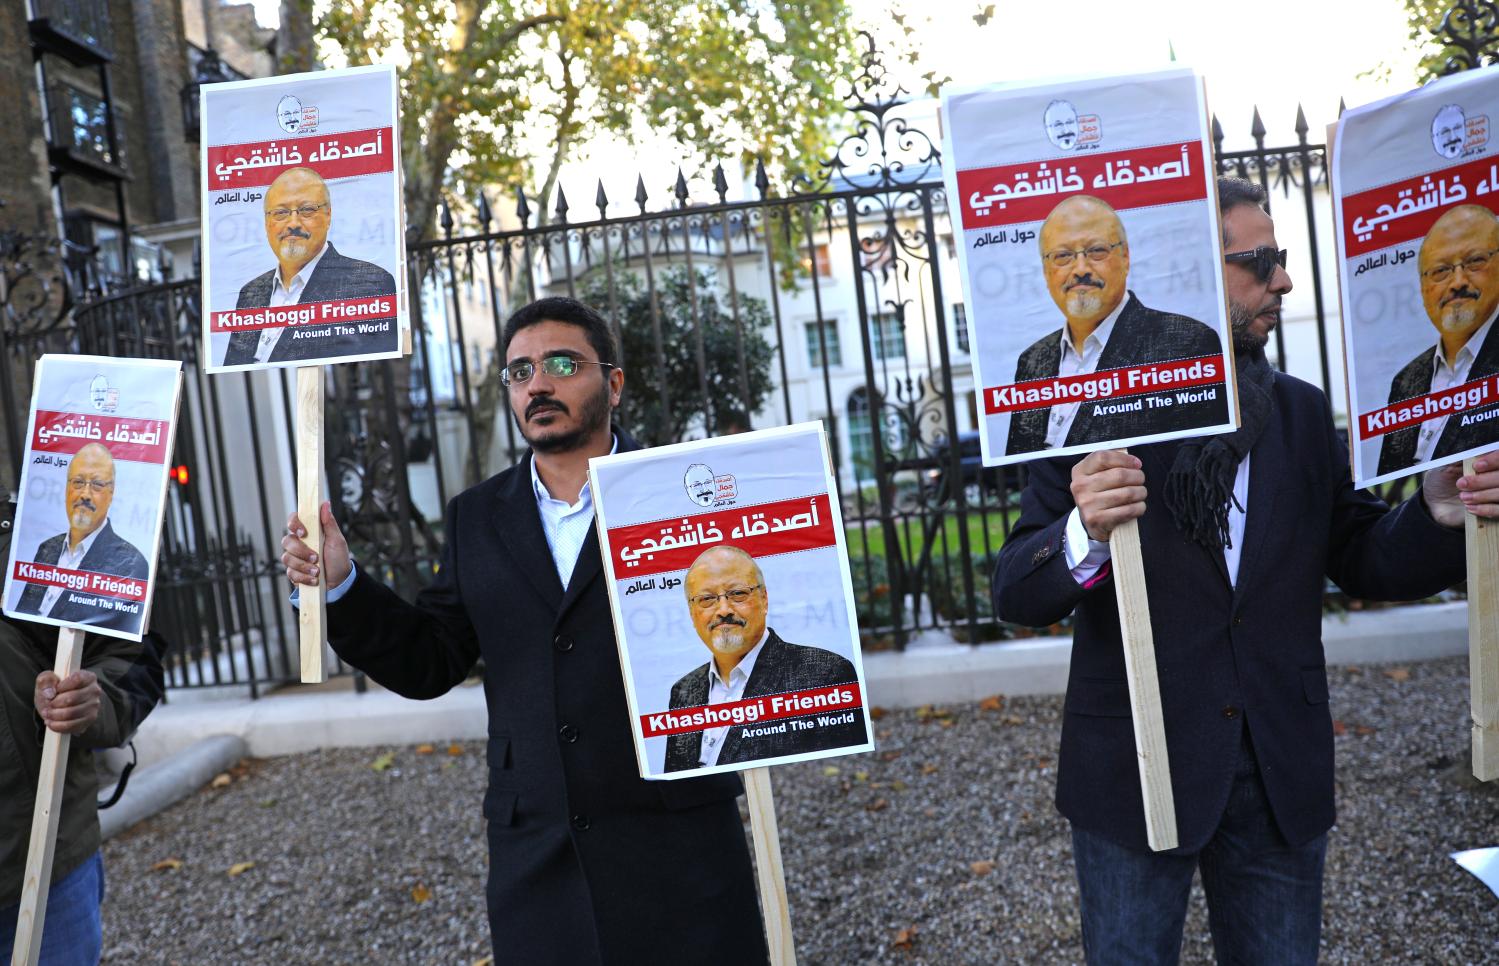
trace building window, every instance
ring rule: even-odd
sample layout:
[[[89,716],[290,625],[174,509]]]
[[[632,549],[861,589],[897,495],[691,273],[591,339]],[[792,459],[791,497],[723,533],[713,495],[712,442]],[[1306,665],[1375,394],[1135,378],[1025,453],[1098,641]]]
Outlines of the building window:
[[[875,313],[869,320],[869,337],[875,360],[904,359],[906,354],[903,327],[897,314],[892,312]]]
[[[842,365],[841,352],[836,321],[830,320],[821,320],[806,323],[805,328],[809,365],[814,368],[834,367]],[[825,363],[822,354],[824,338],[826,345],[827,358]]]
[[[874,457],[873,434],[868,390],[861,386],[850,394],[847,404],[847,422],[849,442],[848,452],[850,464],[853,468],[856,479],[872,478]]]
[[[821,278],[831,278],[833,274],[830,250],[828,244],[813,245],[813,252],[811,258],[804,253],[801,258],[801,265],[804,271],[811,273],[815,267],[815,274]]]
[[[968,327],[966,316],[966,307],[963,302],[953,303],[953,316],[955,329],[956,343],[959,350],[966,353],[970,351],[970,347]]]

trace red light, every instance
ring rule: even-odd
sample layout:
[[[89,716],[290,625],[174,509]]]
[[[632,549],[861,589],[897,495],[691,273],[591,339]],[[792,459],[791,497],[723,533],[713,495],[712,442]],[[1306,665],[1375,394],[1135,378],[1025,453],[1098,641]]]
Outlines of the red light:
[[[189,472],[188,468],[184,463],[173,468],[170,472],[171,477],[180,485],[186,485],[189,481]]]

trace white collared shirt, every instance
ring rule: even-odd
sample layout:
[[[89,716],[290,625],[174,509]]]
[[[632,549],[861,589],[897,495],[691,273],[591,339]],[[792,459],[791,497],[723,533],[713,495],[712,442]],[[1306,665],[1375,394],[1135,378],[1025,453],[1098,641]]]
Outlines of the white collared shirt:
[[[594,518],[590,484],[585,482],[579,493],[577,503],[569,504],[562,500],[554,499],[539,477],[533,452],[530,465],[532,483],[543,531],[563,587],[567,587]],[[611,455],[617,451],[618,439],[612,436]]]
[[[1436,393],[1459,386],[1466,383],[1478,350],[1483,344],[1499,313],[1498,308],[1483,326],[1472,334],[1456,355],[1455,365],[1449,366],[1440,339],[1433,352],[1430,391]],[[1429,461],[1451,415],[1447,412],[1439,416],[1423,421],[1420,425],[1415,452],[1416,462]]]
[[[328,250],[327,241],[313,259],[304,265],[293,277],[289,285],[282,283],[280,265],[273,271],[273,285],[268,306],[274,308],[296,304],[300,300],[305,288],[321,259]],[[279,328],[261,329],[254,355],[256,362],[267,362],[283,330]]]
[[[80,542],[76,548],[72,547],[69,538],[70,534],[64,534],[64,546],[55,565],[63,569],[77,570],[98,536],[107,524],[107,519]],[[46,589],[38,612],[42,615],[48,615],[52,607],[66,588],[54,586]]]
[[[1080,357],[1071,339],[1069,326],[1064,324],[1060,337],[1060,355],[1057,376],[1061,378],[1094,373],[1112,330],[1129,298],[1128,292],[1125,297],[1085,339]],[[1082,400],[1051,406],[1047,424],[1046,448],[1056,448],[1064,444]]]
[[[768,626],[759,641],[731,670],[728,681],[724,681],[719,674],[716,661],[710,659],[708,664],[709,686],[708,705],[736,702],[743,700],[746,685],[761,651],[769,636]],[[729,725],[707,729],[702,734],[699,761],[702,766],[711,766],[717,763]]]
[[[1063,544],[1067,565],[1077,583],[1086,585],[1110,557],[1110,548],[1108,542],[1095,541],[1089,536],[1078,509],[1074,508],[1068,517]],[[1222,549],[1231,585],[1237,586],[1237,580],[1242,554],[1248,499],[1248,489],[1251,453],[1238,463],[1233,488],[1234,502],[1230,502],[1228,508],[1229,544]]]

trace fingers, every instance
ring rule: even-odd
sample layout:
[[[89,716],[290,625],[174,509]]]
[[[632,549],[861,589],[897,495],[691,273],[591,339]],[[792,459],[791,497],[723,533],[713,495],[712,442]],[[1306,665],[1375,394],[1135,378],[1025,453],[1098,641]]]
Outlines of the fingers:
[[[316,586],[318,582],[318,554],[303,539],[307,533],[296,513],[291,513],[288,518],[286,529],[281,541],[282,553],[280,558],[289,580],[294,583],[310,586]]]
[[[1136,457],[1118,449],[1092,452],[1074,467],[1070,489],[1089,535],[1096,540],[1107,540],[1114,529],[1121,524],[1144,514],[1147,493],[1142,465]]]
[[[59,681],[52,672],[45,672],[37,678],[36,709],[48,728],[59,733],[76,735],[86,731],[98,717],[102,698],[102,691],[93,672],[79,670]]]
[[[1101,450],[1090,453],[1074,467],[1074,480],[1080,471],[1089,475],[1115,467],[1122,468],[1140,469],[1142,465],[1139,459],[1123,450]]]
[[[1474,460],[1474,470],[1472,474],[1460,476],[1456,481],[1458,496],[1466,510],[1478,516],[1489,518],[1499,516],[1499,452],[1482,455]]]

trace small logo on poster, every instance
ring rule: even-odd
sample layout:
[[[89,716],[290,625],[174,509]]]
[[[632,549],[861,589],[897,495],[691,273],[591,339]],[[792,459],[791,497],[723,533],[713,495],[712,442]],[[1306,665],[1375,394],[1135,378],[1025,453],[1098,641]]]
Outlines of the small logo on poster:
[[[1449,160],[1480,154],[1489,140],[1488,118],[1485,114],[1469,117],[1460,105],[1449,104],[1441,107],[1434,117],[1431,126],[1432,145],[1437,154]]]
[[[286,95],[281,98],[276,107],[276,119],[279,126],[288,134],[308,134],[316,131],[319,118],[318,108],[314,106],[304,106],[296,95]]]
[[[1053,145],[1065,151],[1093,150],[1101,141],[1101,121],[1096,114],[1079,114],[1075,106],[1068,100],[1058,99],[1048,104],[1043,116],[1043,123],[1046,135]]]
[[[97,411],[104,413],[114,412],[118,409],[119,397],[119,389],[109,386],[105,377],[101,374],[95,376],[90,385],[90,399],[93,406]]]
[[[707,464],[695,463],[689,466],[684,476],[684,486],[688,498],[698,505],[705,508],[732,504],[737,496],[737,489],[734,476],[726,474],[717,476]]]

